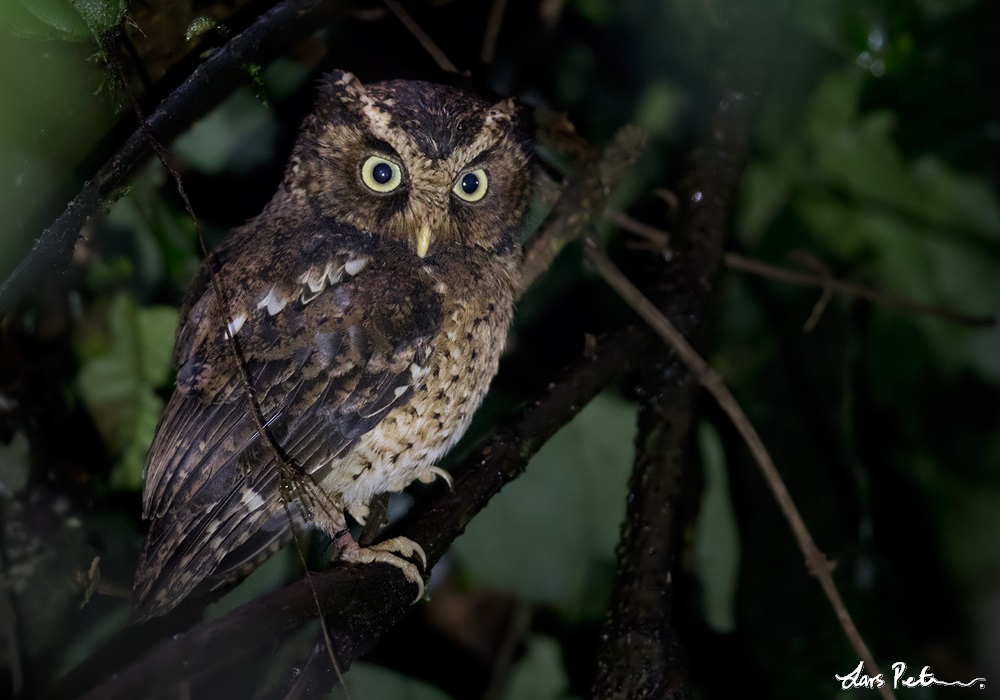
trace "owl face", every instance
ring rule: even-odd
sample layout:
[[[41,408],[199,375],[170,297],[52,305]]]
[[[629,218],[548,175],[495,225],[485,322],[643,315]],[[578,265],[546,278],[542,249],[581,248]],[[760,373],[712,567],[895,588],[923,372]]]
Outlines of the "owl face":
[[[322,87],[317,108],[304,124],[286,173],[285,188],[320,217],[351,226],[367,234],[392,237],[409,244],[419,257],[441,253],[453,246],[473,246],[494,252],[513,248],[515,232],[522,219],[530,191],[529,159],[531,140],[526,118],[512,99],[493,104],[475,95],[454,88],[417,81],[389,81],[364,87],[352,74],[336,71]]]

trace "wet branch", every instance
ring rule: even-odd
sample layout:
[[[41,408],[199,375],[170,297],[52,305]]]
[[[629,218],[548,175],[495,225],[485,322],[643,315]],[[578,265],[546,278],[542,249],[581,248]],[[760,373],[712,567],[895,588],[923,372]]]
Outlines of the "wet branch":
[[[627,700],[690,696],[687,659],[674,622],[673,593],[677,564],[683,549],[683,521],[679,512],[686,467],[691,464],[689,435],[701,386],[696,371],[672,347],[651,350],[642,363],[639,421],[634,468],[630,481],[627,512],[619,545],[616,578],[605,623],[591,697]],[[716,76],[714,92],[716,102],[702,136],[689,157],[690,169],[678,188],[679,202],[676,223],[671,229],[669,261],[658,248],[641,256],[640,272],[645,302],[662,318],[670,318],[691,341],[701,346],[708,338],[713,294],[723,255],[724,234],[732,212],[736,209],[738,189],[749,153],[750,131],[765,79],[766,60],[741,54],[735,41]],[[584,240],[584,255],[610,284],[609,267],[618,272],[589,231]]]
[[[675,358],[673,368],[668,361],[646,390],[643,410],[653,414],[641,416],[636,465],[630,486],[630,504],[619,552],[619,564],[592,696],[600,698],[655,698],[689,694],[683,655],[671,625],[670,574],[678,541],[674,507],[680,487],[683,449],[697,385],[704,387],[728,416],[745,441],[792,530],[812,575],[817,579],[853,649],[875,675],[880,670],[844,604],[832,576],[832,565],[815,543],[764,444],[718,373],[701,356],[693,346],[704,340],[714,281],[723,260],[723,233],[735,203],[742,172],[749,153],[750,127],[764,84],[763,64],[750,61],[733,62],[729,65],[743,65],[749,71],[741,76],[720,74],[721,95],[702,144],[692,153],[692,169],[680,187],[681,221],[673,237],[671,264],[643,293],[612,263],[592,234],[585,237],[585,255],[606,282],[665,340]],[[878,689],[887,700],[895,697],[888,686]]]

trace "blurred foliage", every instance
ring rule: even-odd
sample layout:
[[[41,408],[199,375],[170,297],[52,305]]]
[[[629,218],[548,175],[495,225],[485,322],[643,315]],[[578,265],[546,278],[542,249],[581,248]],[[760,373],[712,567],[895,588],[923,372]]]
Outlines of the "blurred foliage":
[[[509,700],[540,700],[571,699],[567,692],[569,684],[563,666],[561,648],[557,640],[545,637],[537,636],[527,639],[524,658],[513,668],[505,697]]]
[[[80,342],[80,366],[77,381],[80,394],[111,454],[117,456],[119,461],[111,475],[110,484],[113,488],[142,490],[142,470],[146,453],[165,403],[155,391],[165,387],[171,375],[172,339],[177,320],[177,310],[171,307],[138,307],[133,297],[121,294],[113,298],[107,311],[107,332],[82,338]]]
[[[31,39],[83,41],[99,36],[117,28],[125,17],[125,0],[10,0],[0,11],[0,29],[4,34]]]
[[[710,423],[702,423],[698,428],[697,434],[705,480],[701,511],[694,525],[693,541],[695,573],[702,590],[702,604],[706,622],[715,632],[732,633],[736,623],[736,591],[739,579],[740,547],[737,523],[730,498],[724,450],[720,436]]]
[[[558,606],[570,617],[603,615],[609,575],[613,568],[613,552],[625,510],[626,482],[631,463],[634,407],[618,398],[602,395],[590,403],[576,418],[556,434],[533,459],[525,474],[500,492],[454,544],[454,552],[471,578],[510,592],[527,601]],[[588,517],[567,517],[567,514],[586,513]]]
[[[811,334],[801,329],[820,293],[740,274],[725,275],[711,356],[767,443],[820,546],[837,564],[837,582],[866,639],[885,666],[898,659],[953,681],[1000,674],[1000,329],[970,327],[835,297]],[[782,265],[792,251],[807,251],[837,276],[968,313],[1000,315],[1000,92],[994,88],[1000,65],[995,43],[1000,7],[990,0],[775,0],[754,5],[781,29],[728,247]],[[139,495],[145,451],[171,385],[171,341],[182,294],[200,261],[192,223],[170,181],[156,164],[146,167],[85,230],[68,274],[39,282],[40,300],[0,342],[0,495],[5,519],[4,562],[13,564],[30,677],[36,685],[88,655],[125,623],[125,605],[101,591],[79,612],[85,592],[71,577],[100,553],[102,582],[127,587],[141,538]],[[550,699],[586,696],[612,576],[635,435],[632,379],[599,397],[555,437],[469,527],[435,575],[429,603],[414,615],[439,645],[406,639],[407,653],[356,664],[346,678],[352,697],[364,699],[493,697]],[[456,63],[493,88],[567,113],[584,137],[599,145],[629,120],[651,133],[651,147],[613,201],[656,227],[667,228],[666,208],[648,192],[680,181],[711,109],[719,59],[743,30],[741,1],[569,0],[549,31],[531,1],[509,1],[494,66],[482,71],[477,56],[489,3],[411,2],[414,15]],[[707,407],[697,429],[675,608],[698,697],[730,697],[752,687],[768,697],[846,697],[830,679],[857,664],[739,438],[719,413]],[[115,144],[111,129],[121,106],[93,37],[110,35],[133,69],[139,95],[204,40],[222,39],[241,2],[129,3],[116,0],[5,0],[0,8],[0,279],[8,274]],[[401,26],[376,14],[343,20],[269,65],[247,67],[247,83],[169,146],[210,245],[259,210],[275,187],[320,70],[346,67],[366,79],[437,76],[430,61]],[[621,319],[622,308],[569,250],[525,301],[495,392],[476,429],[484,431],[536,394],[581,350],[583,334],[599,332]],[[263,567],[207,613],[214,616],[297,575],[297,558],[286,552]],[[72,557],[42,556],[51,543],[72,542]],[[608,225],[601,232],[620,249],[626,237]],[[516,609],[531,609],[528,628],[518,628]],[[959,697],[930,688],[920,698]],[[203,31],[185,36],[196,17]]]
[[[449,700],[449,696],[432,686],[378,666],[361,662],[353,665],[345,682],[349,696],[344,692],[343,688],[339,688],[329,695],[330,700],[343,700],[347,698],[387,698],[403,700]]]

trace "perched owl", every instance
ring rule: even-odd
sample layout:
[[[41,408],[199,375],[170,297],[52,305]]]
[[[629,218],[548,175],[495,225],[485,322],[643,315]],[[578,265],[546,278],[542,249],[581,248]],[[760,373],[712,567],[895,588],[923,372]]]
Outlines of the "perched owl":
[[[177,387],[158,426],[145,467],[144,516],[152,521],[135,579],[134,620],[164,614],[194,590],[212,590],[246,574],[292,537],[291,519],[317,527],[335,539],[343,560],[396,564],[422,591],[423,577],[408,557],[423,555],[418,545],[400,537],[362,549],[350,538],[345,513],[363,523],[371,498],[444,473],[434,464],[463,435],[495,372],[512,314],[512,288],[520,256],[516,236],[529,199],[531,138],[527,118],[511,99],[494,104],[458,89],[423,82],[391,81],[364,86],[350,73],[335,72],[322,84],[316,108],[303,125],[280,188],[260,215],[232,233],[214,256],[215,282],[204,264],[189,293],[176,339]],[[267,433],[261,436],[229,341],[231,335],[241,357]],[[226,299],[220,306],[215,283]]]

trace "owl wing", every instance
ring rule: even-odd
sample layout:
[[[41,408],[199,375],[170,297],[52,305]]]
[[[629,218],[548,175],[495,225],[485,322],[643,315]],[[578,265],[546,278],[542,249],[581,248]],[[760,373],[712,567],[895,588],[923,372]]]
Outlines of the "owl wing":
[[[235,297],[258,302],[251,308],[234,308],[230,328],[239,344],[267,431],[296,470],[291,496],[314,495],[305,501],[309,508],[336,508],[333,502],[316,494],[307,473],[348,452],[358,438],[376,426],[392,408],[406,403],[430,355],[430,343],[441,323],[441,295],[390,264],[376,269],[368,257],[340,250],[324,266],[305,271],[293,297],[280,294],[273,288]],[[283,507],[281,466],[268,440],[262,439],[245,395],[244,384],[220,323],[211,324],[214,292],[210,284],[189,312],[178,334],[178,384],[158,427],[147,460],[143,515],[153,520],[140,561],[135,586],[135,619],[144,619],[167,611],[205,580],[225,572],[237,574],[279,548],[290,537],[289,516],[301,518],[297,503],[287,515]]]

